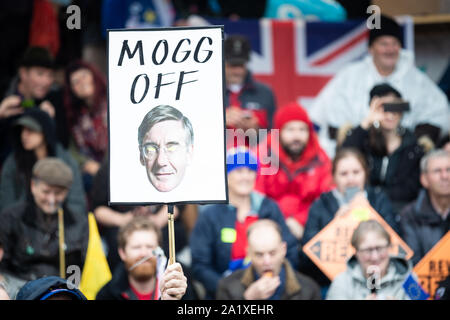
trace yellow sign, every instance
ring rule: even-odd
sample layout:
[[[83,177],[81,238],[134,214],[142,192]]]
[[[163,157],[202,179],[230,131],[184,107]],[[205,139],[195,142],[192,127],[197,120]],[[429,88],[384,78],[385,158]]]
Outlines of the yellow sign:
[[[361,221],[373,219],[379,222],[391,236],[391,241],[392,245],[389,254],[402,256],[408,259],[413,256],[413,252],[407,245],[398,235],[370,205],[367,201],[353,202],[351,210],[344,215],[336,217],[307,243],[304,245],[303,250],[308,257],[313,261],[331,281],[340,273],[346,270],[346,261],[355,253],[354,249],[351,245],[351,238],[354,231]]]
[[[425,291],[430,294],[430,298],[434,298],[438,283],[446,278],[450,273],[450,230],[417,264],[414,268],[414,271],[419,278],[420,284]]]

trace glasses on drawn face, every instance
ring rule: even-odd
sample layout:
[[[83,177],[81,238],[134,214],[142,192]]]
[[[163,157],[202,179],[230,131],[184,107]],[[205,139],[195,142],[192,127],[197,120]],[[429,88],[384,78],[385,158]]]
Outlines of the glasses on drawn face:
[[[141,146],[141,149],[142,153],[147,160],[152,160],[156,158],[160,153],[161,149],[164,151],[167,156],[170,156],[175,154],[181,150],[183,146],[183,145],[180,144],[176,142],[171,142],[173,143],[168,143],[168,144],[161,147],[153,143],[147,143]]]
[[[378,255],[385,254],[390,246],[389,243],[388,245],[382,246],[378,246],[370,248],[360,249],[356,250],[364,256],[370,256],[374,250],[375,251]]]

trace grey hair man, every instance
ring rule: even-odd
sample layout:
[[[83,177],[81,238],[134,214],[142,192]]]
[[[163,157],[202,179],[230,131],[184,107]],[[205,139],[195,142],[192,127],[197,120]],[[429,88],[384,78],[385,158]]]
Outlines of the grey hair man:
[[[400,221],[401,235],[414,252],[412,260],[415,265],[450,229],[450,152],[441,149],[437,149],[426,154],[421,160],[421,173],[420,180],[423,187],[417,199],[406,207],[402,212]]]
[[[187,166],[192,162],[194,143],[194,137],[193,128],[190,120],[177,109],[168,105],[159,105],[151,110],[146,114],[139,127],[138,132],[138,138],[141,164],[146,167],[148,179],[153,186],[160,192],[169,192],[176,188],[182,181],[186,171]]]

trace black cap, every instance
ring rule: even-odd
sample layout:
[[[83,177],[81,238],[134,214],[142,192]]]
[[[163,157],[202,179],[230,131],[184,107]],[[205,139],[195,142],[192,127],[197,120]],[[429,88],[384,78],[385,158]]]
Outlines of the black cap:
[[[402,98],[402,97],[399,91],[398,91],[387,83],[384,83],[376,85],[371,89],[370,94],[370,99],[369,103],[375,96],[380,97],[382,97],[386,96],[390,94],[394,94],[397,98]]]
[[[398,39],[401,44],[403,41],[403,34],[402,29],[398,23],[394,20],[384,15],[380,15],[380,27],[379,29],[375,28],[370,30],[369,35],[369,48],[375,40],[377,38],[381,36],[392,36]]]
[[[245,36],[239,35],[231,35],[225,39],[224,47],[225,55],[225,61],[230,64],[235,65],[242,65],[247,63],[250,59],[251,46],[248,40]]]
[[[69,288],[68,284],[66,280],[56,276],[48,276],[50,277],[45,277],[35,280],[27,282],[19,291],[17,295],[16,300],[47,300],[52,296],[58,294],[64,294],[73,299],[71,300],[87,300],[83,293],[79,290],[75,288]]]
[[[54,60],[50,52],[46,48],[40,47],[29,47],[25,52],[20,63],[20,67],[42,67],[52,69],[54,68]]]

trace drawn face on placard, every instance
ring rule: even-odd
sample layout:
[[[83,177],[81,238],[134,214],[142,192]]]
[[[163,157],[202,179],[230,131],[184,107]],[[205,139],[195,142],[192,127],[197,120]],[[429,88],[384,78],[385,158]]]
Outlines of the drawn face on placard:
[[[193,134],[192,127],[188,119],[181,114],[177,109],[169,106],[158,106],[150,111],[144,118],[139,130],[140,159],[141,163],[146,169],[148,178],[151,184],[160,192],[169,192],[176,188],[182,181],[187,168],[192,161],[193,151]]]

